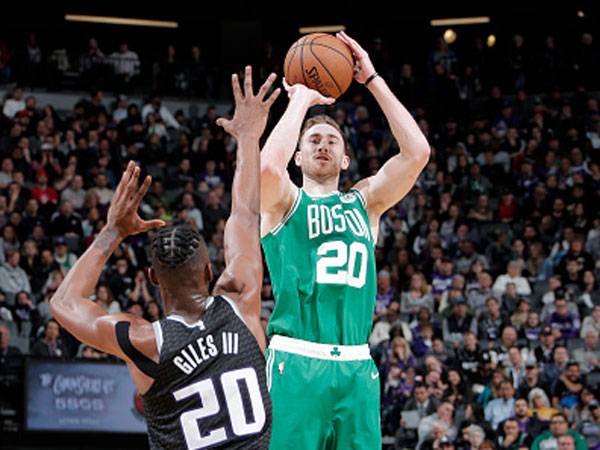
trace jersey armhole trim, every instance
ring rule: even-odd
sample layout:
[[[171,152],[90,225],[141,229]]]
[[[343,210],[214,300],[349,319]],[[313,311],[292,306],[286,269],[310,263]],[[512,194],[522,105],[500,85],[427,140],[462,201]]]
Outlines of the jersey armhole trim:
[[[283,227],[289,220],[298,208],[302,194],[301,193],[301,189],[296,187],[297,191],[296,192],[295,198],[291,208],[284,216],[281,220],[267,235],[271,234],[271,235],[275,236]]]
[[[154,321],[156,322],[152,322],[152,324],[154,331],[155,335],[155,339],[159,356],[161,355],[161,350],[164,342],[163,337],[162,328],[160,324],[160,321]]]
[[[356,194],[364,209],[367,210],[367,203],[365,198],[361,191],[355,188],[351,188],[350,191],[354,192]]]
[[[368,229],[369,238],[370,242],[374,245],[376,245],[372,231],[369,216],[369,212],[368,212],[366,199],[361,191],[355,188],[351,188],[350,191],[355,193],[355,194],[358,198],[365,211],[367,222],[366,220],[366,224]]]
[[[116,323],[115,330],[117,341],[122,351],[140,371],[150,378],[156,378],[158,372],[159,364],[156,363],[133,346],[129,336],[130,322],[126,321],[121,321]]]
[[[236,315],[240,318],[245,325],[246,323],[237,304],[231,299],[225,295],[221,294],[219,296],[225,300],[231,307]]]

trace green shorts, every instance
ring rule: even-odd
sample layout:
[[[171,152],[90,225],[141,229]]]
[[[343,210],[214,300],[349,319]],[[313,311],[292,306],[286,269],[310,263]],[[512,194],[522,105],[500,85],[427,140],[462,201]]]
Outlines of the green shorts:
[[[273,418],[270,450],[331,450],[335,449],[356,450],[381,450],[380,403],[380,386],[378,370],[370,356],[368,346],[338,346],[315,343],[274,335],[267,350],[267,382],[273,405]]]

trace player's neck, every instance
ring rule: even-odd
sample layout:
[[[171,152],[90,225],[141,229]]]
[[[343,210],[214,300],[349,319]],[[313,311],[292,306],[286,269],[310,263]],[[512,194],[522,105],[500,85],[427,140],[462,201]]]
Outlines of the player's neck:
[[[210,296],[207,289],[199,289],[194,291],[188,290],[182,291],[161,292],[165,307],[165,315],[175,314],[185,318],[189,318],[194,320],[198,319],[198,315],[202,314],[206,308],[206,304]]]
[[[302,188],[308,195],[315,196],[321,196],[328,195],[338,190],[339,180],[339,176],[328,178],[318,178],[320,179],[312,178],[307,175],[303,175],[303,183]]]

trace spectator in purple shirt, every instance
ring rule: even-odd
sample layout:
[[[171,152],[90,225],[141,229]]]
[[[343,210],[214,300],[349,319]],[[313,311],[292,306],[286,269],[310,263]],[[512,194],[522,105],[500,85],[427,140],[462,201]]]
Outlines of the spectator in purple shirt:
[[[540,420],[537,417],[529,415],[529,404],[526,398],[521,398],[515,399],[515,414],[513,417],[517,422],[522,433],[532,440],[541,432],[544,426]]]
[[[558,332],[560,338],[566,339],[570,339],[578,336],[580,327],[580,321],[579,314],[574,311],[569,311],[567,300],[564,298],[556,298],[554,304],[556,309],[548,318],[547,322],[552,328]]]
[[[454,268],[454,264],[452,260],[448,258],[444,257],[439,265],[438,269],[433,273],[432,280],[432,294],[435,298],[439,298],[445,292],[449,290],[452,284]]]
[[[404,371],[410,367],[414,367],[416,364],[415,358],[412,354],[409,343],[402,337],[398,336],[392,339],[389,350],[386,367],[383,368],[386,375],[392,367],[397,367]]]
[[[391,277],[389,272],[385,270],[381,270],[378,274],[377,279],[377,286],[376,303],[375,312],[377,317],[387,314],[387,309],[396,296],[395,288],[391,284]]]

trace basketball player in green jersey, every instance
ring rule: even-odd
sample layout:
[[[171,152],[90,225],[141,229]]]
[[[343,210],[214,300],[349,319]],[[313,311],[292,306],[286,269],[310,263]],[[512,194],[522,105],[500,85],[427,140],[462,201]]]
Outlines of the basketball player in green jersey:
[[[344,32],[337,35],[351,48],[357,62],[354,78],[372,93],[386,117],[401,152],[389,159],[375,175],[360,181],[347,193],[337,192],[340,172],[348,168],[349,160],[345,153],[345,141],[337,123],[325,116],[312,117],[301,127],[308,109],[317,104],[330,104],[334,101],[302,85],[286,86],[290,100],[286,110],[265,144],[261,156],[261,231],[263,247],[273,286],[276,303],[267,331],[270,341],[267,357],[267,381],[273,404],[272,450],[295,449],[307,450],[328,449],[381,449],[378,370],[370,357],[367,340],[371,328],[376,294],[376,274],[374,251],[380,216],[405,196],[428,161],[430,150],[427,141],[408,111],[404,108],[375,70],[366,51]],[[293,157],[303,172],[303,185],[300,189],[292,183],[287,172],[288,161]]]

